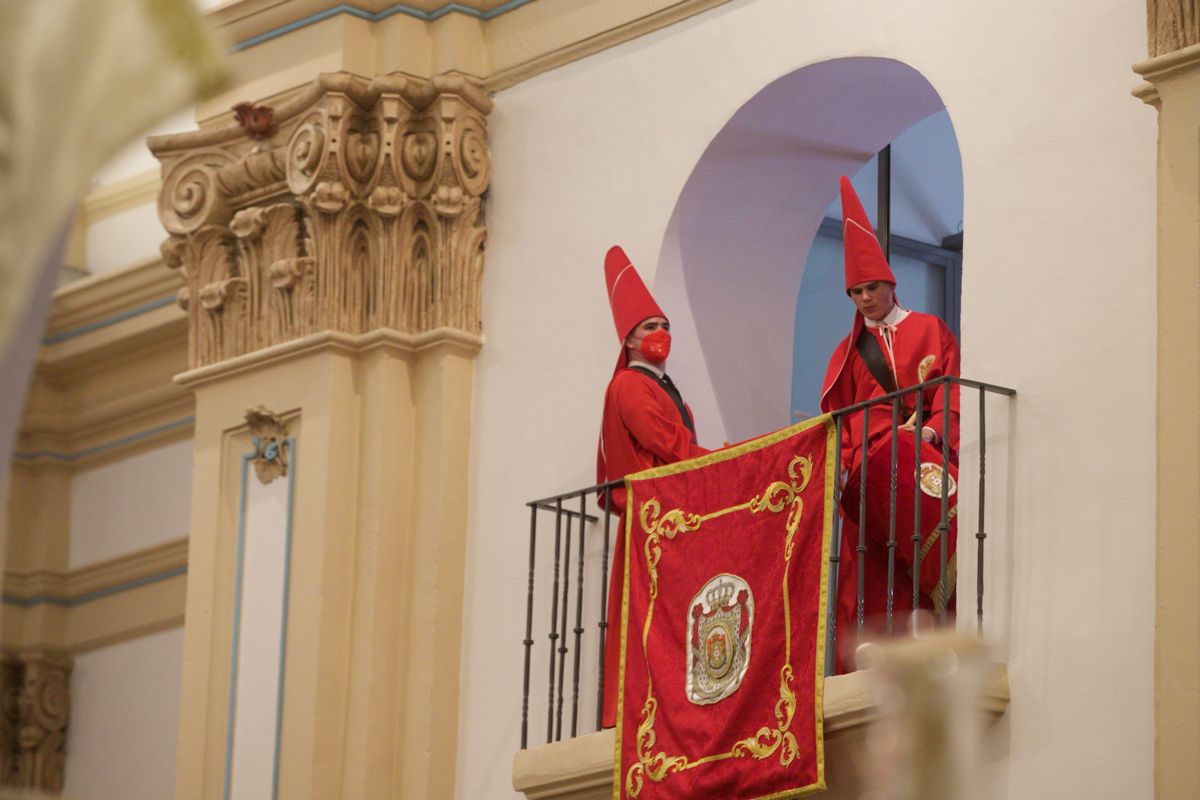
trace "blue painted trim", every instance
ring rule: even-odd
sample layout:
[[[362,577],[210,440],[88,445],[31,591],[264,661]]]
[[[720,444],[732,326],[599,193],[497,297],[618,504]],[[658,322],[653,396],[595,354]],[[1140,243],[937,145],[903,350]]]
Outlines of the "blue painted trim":
[[[242,455],[241,465],[236,568],[230,674],[230,685],[227,709],[227,727],[223,799],[229,800],[231,791],[233,750],[240,635],[240,624],[244,562],[245,514],[247,499],[247,477],[249,464],[257,455],[257,445],[254,450]]]
[[[107,327],[160,308],[174,304],[177,296],[173,294],[149,302],[145,304],[73,329],[43,337],[42,344],[51,345],[100,329]]]
[[[284,576],[279,663],[279,675],[277,697],[272,790],[272,800],[277,800],[279,778],[281,733],[283,719],[284,687],[287,645],[287,630],[290,589],[290,572],[295,478],[298,467],[298,456],[295,437],[288,437],[289,465],[284,564]]]
[[[107,450],[118,447],[158,435],[162,433],[193,424],[195,420],[195,416],[189,416],[150,429],[87,448],[75,453],[64,453],[49,450],[27,451],[16,451],[13,455],[14,460],[31,461],[45,458],[66,463],[71,463]]]
[[[433,21],[451,13],[459,13],[485,21],[492,19],[526,4],[534,0],[511,0],[489,11],[480,11],[453,1],[430,12],[400,4],[393,5],[378,12],[372,12],[344,3],[235,43],[229,47],[229,52],[239,52],[341,14],[346,14],[370,22],[378,22],[394,15],[401,14],[423,21]]]
[[[165,571],[70,598],[45,595],[37,595],[27,598],[5,595],[1,598],[3,603],[26,608],[44,604],[66,607],[74,607],[91,601],[155,583],[187,573],[187,565],[182,565]]]

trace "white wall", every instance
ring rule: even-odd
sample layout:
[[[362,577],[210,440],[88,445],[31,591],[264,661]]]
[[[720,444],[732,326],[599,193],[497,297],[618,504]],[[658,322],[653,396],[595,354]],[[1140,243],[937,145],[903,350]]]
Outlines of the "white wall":
[[[192,466],[192,441],[187,439],[76,473],[71,479],[69,568],[73,569],[188,536]]]
[[[153,259],[160,258],[160,244],[168,237],[158,217],[155,204],[151,202],[131,208],[96,221],[88,227],[86,235],[86,268],[89,274],[96,275],[114,272]]]
[[[134,138],[111,158],[92,176],[91,187],[95,189],[152,171],[157,172],[159,168],[159,162],[150,152],[146,142],[147,136],[170,134],[193,130],[196,126],[194,106],[163,119],[148,131]]]
[[[1011,459],[997,478],[1009,478],[1009,503],[991,505],[989,627],[1009,664],[1014,700],[999,735],[1009,756],[997,779],[996,797],[1146,797],[1152,792],[1153,491],[1154,299],[1155,113],[1130,96],[1132,63],[1145,56],[1144,6],[1116,0],[932,3],[737,0],[705,14],[500,92],[490,123],[494,171],[484,292],[485,347],[477,362],[458,797],[507,798],[519,723],[528,521],[523,501],[590,483],[601,397],[618,350],[603,292],[602,259],[607,246],[621,242],[650,284],[676,200],[700,154],[738,107],[774,79],[813,62],[852,55],[893,57],[920,71],[947,104],[963,160],[966,241],[962,314],[967,374],[1015,387]],[[721,433],[699,419],[701,443],[719,446]]]
[[[67,753],[64,797],[85,800],[117,798],[124,800],[163,800],[174,795],[175,753],[180,695],[183,630],[178,628],[76,656],[71,682],[71,712],[66,747]]]

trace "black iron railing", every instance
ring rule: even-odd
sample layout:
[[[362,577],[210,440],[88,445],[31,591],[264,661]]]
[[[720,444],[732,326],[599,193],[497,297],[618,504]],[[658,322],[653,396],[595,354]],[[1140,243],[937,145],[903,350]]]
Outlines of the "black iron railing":
[[[581,679],[585,641],[585,576],[596,568],[586,569],[585,546],[599,535],[598,608],[594,642],[596,654],[595,731],[600,729],[604,683],[613,678],[604,672],[611,537],[615,514],[600,507],[589,513],[589,500],[624,483],[619,480],[528,502],[530,513],[530,534],[521,727],[521,748],[528,747],[531,677],[533,673],[535,610],[548,619],[546,743],[562,740],[567,700],[570,704],[569,738],[578,735],[581,718]],[[950,416],[952,393],[964,388],[978,391],[978,468],[976,582],[976,626],[983,629],[986,474],[986,395],[1015,396],[1013,389],[963,378],[942,377],[838,410],[832,414],[839,444],[848,423],[861,425],[861,442],[867,442],[872,410],[890,412],[891,448],[888,514],[886,632],[893,631],[896,551],[903,544],[896,540],[899,461],[897,445],[904,399],[941,386],[951,387],[942,393],[941,467],[945,477],[952,462]],[[846,485],[841,478],[834,487],[833,538],[831,545],[826,675],[832,674],[836,661],[838,582],[842,549],[842,495]],[[858,542],[854,549],[858,561],[856,621],[860,633],[865,623],[865,561],[868,551],[867,511],[868,459],[864,453],[858,474],[851,477],[859,482]],[[554,525],[549,607],[535,603],[539,517],[552,513]],[[938,561],[941,586],[946,586],[950,531],[949,480],[943,479],[940,505]],[[922,554],[920,491],[915,489],[913,507],[912,608],[918,608],[921,600],[920,569]],[[922,431],[927,411],[923,402],[916,402],[911,422],[916,433]],[[951,621],[947,603],[943,602],[937,612],[941,625]],[[835,474],[843,477],[841,446],[835,448]],[[915,446],[914,477],[920,479],[921,446]],[[568,655],[571,659],[570,692],[566,685]]]

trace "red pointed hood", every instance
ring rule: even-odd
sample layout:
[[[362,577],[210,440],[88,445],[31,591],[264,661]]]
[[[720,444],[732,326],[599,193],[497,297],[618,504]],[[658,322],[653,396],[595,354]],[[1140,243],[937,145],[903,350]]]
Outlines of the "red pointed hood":
[[[621,343],[621,350],[615,372],[627,365],[624,342],[629,333],[641,322],[650,317],[659,316],[666,317],[650,293],[625,252],[620,246],[612,246],[607,253],[605,260],[605,276],[609,300],[618,339]]]
[[[845,290],[848,294],[853,286],[872,281],[884,281],[896,286],[897,281],[885,258],[870,222],[849,179],[842,175],[840,182],[843,211]],[[835,390],[839,385],[851,352],[865,324],[862,316],[856,309],[850,334],[838,347],[831,359],[823,382],[820,403],[821,410],[828,412],[849,404],[849,398],[839,396]],[[898,305],[898,296],[892,297]]]
[[[633,328],[642,321],[653,316],[666,316],[652,297],[624,250],[619,246],[612,246],[607,253],[605,261],[605,276],[609,299],[618,338],[622,343]]]
[[[845,289],[848,293],[853,286],[870,281],[881,281],[891,283],[894,287],[897,281],[887,262],[870,222],[848,178],[842,175],[840,182],[843,212],[844,261],[845,267]]]

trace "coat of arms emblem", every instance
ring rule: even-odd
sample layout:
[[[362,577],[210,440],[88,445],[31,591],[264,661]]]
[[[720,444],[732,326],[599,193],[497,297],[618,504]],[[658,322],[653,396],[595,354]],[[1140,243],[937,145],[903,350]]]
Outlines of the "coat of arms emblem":
[[[943,480],[948,481],[948,496],[953,497],[956,492],[956,484],[953,477],[945,473],[940,464],[932,462],[922,462],[920,468],[920,487],[922,492],[929,496],[940,499],[942,495]]]
[[[751,655],[751,630],[753,622],[753,598],[748,583],[738,576],[722,573],[711,578],[692,599],[688,635],[687,696],[692,703],[703,705],[716,703],[736,692],[745,676]]]

